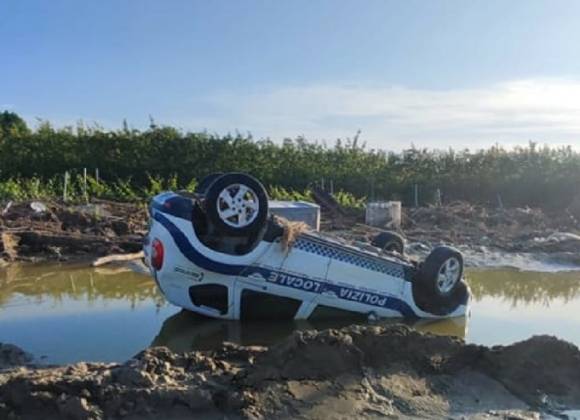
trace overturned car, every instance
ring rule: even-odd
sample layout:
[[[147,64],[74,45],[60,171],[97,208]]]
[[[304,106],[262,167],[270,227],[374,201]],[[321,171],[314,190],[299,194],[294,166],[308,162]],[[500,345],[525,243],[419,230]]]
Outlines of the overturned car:
[[[251,176],[241,173],[212,174],[202,181],[194,193],[165,192],[153,197],[150,206],[150,227],[144,243],[145,259],[160,290],[171,303],[206,316],[225,319],[307,319],[353,315],[374,319],[387,317],[436,318],[464,316],[468,311],[470,292],[463,280],[463,260],[460,252],[448,247],[438,247],[422,262],[416,262],[403,256],[396,236],[385,233],[373,242],[374,246],[359,247],[313,232],[301,232],[288,242],[288,226],[269,214],[267,193],[261,183]]]

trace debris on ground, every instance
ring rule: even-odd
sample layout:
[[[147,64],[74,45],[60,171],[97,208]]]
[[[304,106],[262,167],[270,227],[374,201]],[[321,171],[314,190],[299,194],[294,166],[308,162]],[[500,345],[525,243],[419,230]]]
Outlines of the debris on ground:
[[[526,262],[536,260],[542,263],[555,264],[572,267],[580,265],[580,224],[565,211],[548,212],[541,209],[521,208],[513,208],[495,209],[463,202],[455,202],[439,207],[435,206],[403,209],[403,226],[397,232],[406,238],[406,252],[411,256],[417,258],[425,258],[434,246],[449,245],[457,247],[463,253],[468,266],[490,266],[505,265],[525,269]],[[333,229],[330,233],[343,240],[354,243],[369,243],[382,230],[352,220],[350,226]]]
[[[434,241],[445,241],[450,243],[492,246],[508,251],[520,252],[529,250],[529,245],[533,243],[535,238],[544,238],[558,232],[580,233],[580,226],[564,212],[546,212],[541,209],[521,208],[511,208],[495,209],[463,202],[454,202],[442,207],[432,207],[410,208],[405,210],[404,229],[410,238]]]
[[[313,186],[312,189],[312,195],[315,202],[320,206],[321,212],[321,229],[324,230],[347,229],[355,223],[364,221],[364,215],[360,210],[345,207],[340,205],[333,195],[319,187]]]
[[[407,240],[407,250],[418,257],[425,256],[435,245],[444,244],[458,247],[467,254],[479,253],[475,260],[485,263],[489,255],[500,253],[527,254],[564,263],[580,264],[580,226],[577,221],[568,211],[548,212],[540,209],[522,208],[510,208],[496,209],[463,202],[454,202],[441,207],[403,208],[401,233]],[[82,205],[72,205],[56,202],[23,202],[0,205],[0,260],[11,261],[65,260],[82,258],[91,259],[113,254],[129,254],[141,251],[143,236],[146,232],[148,215],[144,204],[94,200],[94,202]],[[327,205],[322,208],[322,230],[348,242],[368,245],[381,230],[364,224],[364,212],[348,209],[335,210],[337,203]],[[482,265],[478,262],[471,264],[468,257],[468,265]]]
[[[66,260],[70,258],[92,258],[109,254],[139,252],[142,246],[142,237],[146,231],[147,215],[145,205],[121,203],[100,200],[99,203],[81,206],[76,206],[55,202],[26,202],[12,203],[4,208],[0,217],[0,258],[9,261]]]
[[[144,256],[144,251],[134,253],[126,254],[114,254],[98,258],[92,262],[91,267],[99,267],[108,264],[116,262],[127,262],[142,259]]]
[[[30,203],[30,206],[33,211],[38,214],[41,213],[46,212],[47,210],[47,208],[45,204],[41,202],[35,201]]]
[[[317,204],[325,211],[328,212],[334,216],[346,216],[346,211],[338,202],[333,195],[326,191],[313,185],[312,190],[312,195]]]
[[[298,331],[281,343],[271,347],[244,347],[226,342],[220,350],[176,354],[161,346],[145,350],[123,364],[83,363],[59,367],[19,368],[0,372],[0,418],[7,418],[84,419],[119,418],[187,418],[191,416],[207,418],[355,418],[399,417],[410,418],[539,418],[541,413],[580,407],[580,352],[577,347],[553,337],[541,336],[508,346],[489,348],[465,344],[459,339],[420,333],[402,325],[390,326],[356,326],[324,331]]]

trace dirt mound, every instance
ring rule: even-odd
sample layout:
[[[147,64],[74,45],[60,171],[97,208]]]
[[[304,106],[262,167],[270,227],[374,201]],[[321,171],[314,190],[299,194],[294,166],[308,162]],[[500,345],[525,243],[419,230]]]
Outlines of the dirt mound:
[[[426,224],[443,229],[456,227],[457,223],[467,221],[470,227],[487,228],[492,228],[499,225],[507,226],[532,227],[540,229],[559,227],[563,226],[574,227],[574,221],[563,212],[549,214],[538,208],[492,208],[460,201],[456,201],[440,207],[433,206],[407,209],[406,213],[407,223]]]
[[[226,344],[218,351],[175,354],[164,348],[148,349],[123,364],[82,363],[55,368],[17,369],[0,373],[0,417],[42,418],[185,418],[196,415],[205,418],[270,418],[275,417],[332,418],[423,417],[464,416],[468,418],[539,418],[538,409],[554,410],[556,406],[580,407],[580,351],[574,346],[551,337],[535,337],[512,346],[489,348],[463,344],[460,340],[422,334],[403,326],[355,326],[336,330],[297,332],[283,342],[269,349]]]
[[[528,403],[536,405],[555,404],[556,406],[580,404],[580,350],[574,345],[551,336],[536,336],[527,340],[507,346],[497,346],[486,352],[480,367],[488,374],[505,384],[508,389]]]
[[[553,235],[563,232],[578,234],[580,230],[580,226],[575,218],[565,211],[547,213],[541,209],[523,208],[511,208],[497,209],[475,205],[464,202],[455,202],[442,207],[426,207],[405,209],[404,228],[409,237],[420,241],[445,242],[457,244],[464,244],[492,246],[508,251],[519,252],[535,252],[539,251],[548,252],[572,252],[580,250],[580,241],[564,240]]]
[[[536,414],[524,412],[530,408],[552,412],[557,408],[580,405],[580,351],[573,345],[555,338],[540,336],[509,346],[490,349],[482,346],[466,345],[457,338],[426,335],[403,326],[387,327],[368,327],[355,326],[337,330],[297,332],[290,338],[257,358],[260,369],[248,373],[244,383],[261,389],[259,395],[270,395],[269,399],[260,397],[262,410],[271,416],[283,412],[293,416],[297,407],[308,412],[319,403],[304,403],[304,394],[323,392],[334,403],[325,405],[326,409],[332,410],[332,405],[343,398],[351,402],[347,417],[361,415],[361,411],[352,411],[352,407],[386,416],[415,416],[436,418],[451,413],[472,416],[487,410],[498,410],[498,417],[535,418]]]
[[[572,266],[580,265],[580,222],[567,210],[553,211],[549,212],[541,209],[523,208],[493,208],[462,202],[455,202],[439,207],[435,206],[403,209],[403,229],[398,232],[406,238],[406,254],[415,259],[424,259],[434,247],[444,244],[457,247],[466,257],[466,263],[473,266],[500,265],[504,264],[508,266],[519,263],[511,258],[516,256],[522,265],[526,261],[535,261]],[[354,222],[347,226],[330,225],[336,229],[329,233],[339,239],[358,246],[372,243],[377,234],[385,230]]]
[[[257,382],[267,379],[312,379],[327,378],[351,372],[360,372],[365,367],[379,369],[399,363],[407,363],[420,373],[450,373],[479,359],[483,348],[464,344],[459,338],[425,335],[407,327],[353,326],[339,330],[309,331],[297,331],[289,339],[278,345],[273,347],[257,361],[262,368],[249,378]]]
[[[89,419],[132,417],[137,418],[182,418],[195,414],[207,418],[224,418],[219,403],[213,401],[230,386],[228,380],[231,376],[231,367],[209,357],[196,353],[185,355],[174,354],[165,348],[155,348],[143,352],[122,365],[95,363],[78,363],[71,366],[30,370],[21,369],[0,375],[0,418]],[[233,401],[236,396],[230,393],[226,401]]]
[[[4,209],[0,213],[0,258],[7,261],[49,259],[65,260],[71,257],[92,257],[114,253],[135,252],[141,249],[141,239],[146,229],[147,216],[145,207],[141,205],[102,201],[81,205],[70,205],[57,202],[22,202],[0,207]]]

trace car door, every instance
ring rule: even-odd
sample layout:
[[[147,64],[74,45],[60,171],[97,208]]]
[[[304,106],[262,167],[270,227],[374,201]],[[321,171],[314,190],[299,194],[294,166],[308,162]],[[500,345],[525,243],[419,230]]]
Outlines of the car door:
[[[292,248],[284,250],[279,241],[273,243],[270,250],[264,254],[258,261],[238,278],[236,299],[239,303],[240,318],[248,317],[247,310],[253,314],[253,308],[247,303],[252,301],[262,306],[268,306],[271,316],[278,317],[288,316],[291,312],[295,312],[293,318],[298,319],[307,318],[312,309],[312,303],[317,295],[323,288],[330,259],[307,245],[304,240],[298,239]]]

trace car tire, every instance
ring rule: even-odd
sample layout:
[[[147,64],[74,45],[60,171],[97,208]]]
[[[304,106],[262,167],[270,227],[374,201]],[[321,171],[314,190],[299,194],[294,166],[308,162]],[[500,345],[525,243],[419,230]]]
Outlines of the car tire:
[[[268,214],[268,197],[265,189],[261,183],[251,176],[243,173],[226,173],[213,181],[206,191],[205,198],[205,212],[210,222],[223,234],[234,236],[246,236],[257,232],[265,226]]]
[[[428,256],[421,266],[418,275],[418,281],[422,289],[435,299],[444,300],[452,296],[455,289],[460,283],[463,275],[463,258],[460,252],[452,247],[441,246],[434,249]]]
[[[445,316],[450,314],[459,306],[467,303],[469,295],[468,287],[462,279],[463,275],[463,259],[459,251],[449,247],[439,247],[434,249],[424,262],[420,266],[414,279],[413,284],[413,297],[418,307],[424,311],[439,316]],[[437,284],[439,271],[449,259],[455,259],[459,264],[459,269],[454,278],[453,285],[447,290],[441,291]]]
[[[404,254],[404,240],[402,236],[394,232],[389,231],[385,231],[378,234],[372,239],[371,244],[376,247],[388,252],[395,251],[400,254]]]
[[[415,302],[420,309],[433,315],[440,316],[447,316],[457,309],[461,305],[467,305],[470,293],[467,285],[464,281],[460,281],[451,295],[443,299],[429,295],[425,295],[424,291],[420,290],[416,290],[415,285],[413,288],[413,295],[415,299]]]
[[[215,172],[217,173],[212,173],[204,177],[196,187],[195,189],[195,193],[201,194],[205,194],[210,185],[217,179],[223,175],[225,174],[222,172]]]

